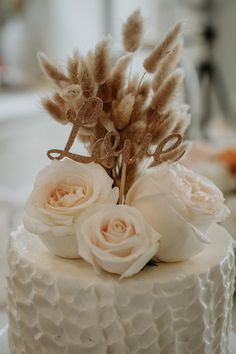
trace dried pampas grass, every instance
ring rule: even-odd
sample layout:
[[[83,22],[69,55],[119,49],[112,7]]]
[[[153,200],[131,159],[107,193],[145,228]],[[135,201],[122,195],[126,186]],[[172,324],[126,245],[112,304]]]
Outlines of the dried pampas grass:
[[[108,78],[110,73],[111,68],[110,47],[111,37],[109,36],[108,38],[104,40],[97,44],[93,58],[93,74],[95,82],[100,85],[104,83]]]
[[[143,33],[143,20],[139,9],[134,12],[129,16],[126,22],[123,26],[123,32],[122,30],[123,38],[123,43],[124,49],[128,52],[135,52],[140,46],[142,41]]]
[[[139,75],[137,74],[133,76],[129,81],[127,89],[127,93],[131,93],[136,96],[137,92],[140,79],[139,80]]]
[[[58,104],[51,100],[47,98],[43,98],[45,99],[42,99],[42,104],[43,106],[50,115],[57,121],[62,124],[64,124],[68,123],[68,122],[64,113],[64,111]]]
[[[110,82],[112,90],[113,98],[116,98],[119,91],[122,90],[125,85],[126,81],[126,72],[131,60],[131,56],[129,55],[125,55],[121,57],[120,57],[115,64],[114,68],[113,69],[111,78]]]
[[[151,107],[153,110],[157,110],[158,112],[163,113],[168,110],[171,104],[183,81],[184,77],[184,73],[182,69],[176,69],[174,73],[169,76],[164,82],[158,90],[159,91],[155,92],[151,102]]]
[[[93,70],[94,64],[94,52],[91,50],[89,50],[87,54],[86,60],[88,64],[88,66],[91,72]]]
[[[140,86],[138,94],[137,95],[136,93],[134,106],[132,114],[132,122],[134,122],[143,119],[146,106],[146,101],[147,101],[151,86],[149,81],[144,81]]]
[[[76,51],[73,56],[68,58],[68,71],[69,77],[71,81],[73,84],[77,84],[79,83],[78,76],[79,57],[79,55]]]
[[[66,100],[62,97],[61,93],[57,92],[55,92],[55,94],[53,96],[53,101],[58,104],[61,108],[63,110],[67,104]]]
[[[156,123],[150,132],[153,136],[152,142],[156,145],[164,138],[165,138],[170,134],[175,133],[176,123],[177,125],[178,116],[174,109],[173,111],[170,111],[163,115],[160,115],[156,116]],[[155,115],[154,114],[153,119],[155,119]]]
[[[85,59],[82,56],[80,59],[79,66],[79,70],[78,74],[79,82],[82,88],[83,94],[84,96],[88,98],[94,96],[96,91],[97,86],[96,86],[90,70]]]
[[[115,125],[112,119],[111,118],[111,113],[109,112],[105,112],[103,111],[102,115],[100,117],[100,121],[101,125],[105,128],[107,132],[115,131],[116,130]]]
[[[65,101],[73,101],[81,98],[83,93],[80,85],[71,85],[65,88],[61,91],[61,96],[64,100]]]
[[[160,60],[163,59],[163,58],[174,45],[175,44],[177,39],[182,31],[183,27],[183,22],[178,22],[169,32],[160,44],[157,45],[151,53],[144,61],[143,65],[147,72],[152,73],[154,73],[156,70]]]
[[[69,78],[58,68],[53,64],[50,61],[44,53],[40,52],[37,55],[38,60],[41,68],[46,77],[55,83],[58,87],[62,87],[67,83],[69,82]]]
[[[140,86],[138,94],[142,96],[145,99],[147,99],[148,95],[149,94],[151,85],[149,81],[143,81],[141,85]]]
[[[129,123],[131,119],[131,115],[132,113],[135,100],[135,96],[130,93],[129,93],[122,98],[118,104],[114,103],[112,115],[114,124],[117,129],[120,130],[124,129]]]
[[[189,112],[189,107],[186,105],[182,105],[177,113],[178,117],[176,120],[176,124],[174,129],[173,132],[178,134],[183,135],[189,126],[190,125],[191,117],[190,113]]]
[[[70,85],[62,90],[60,94],[60,96],[64,101],[66,103],[66,107],[68,108],[72,108],[76,111],[77,111],[84,101],[82,89],[80,85]]]
[[[141,142],[147,129],[146,121],[140,120],[139,121],[132,123],[122,132],[122,135],[121,135],[124,140],[126,139],[130,139],[133,143],[138,144]]]
[[[104,103],[110,103],[115,99],[117,98],[119,92],[122,91],[125,85],[126,81],[126,72],[128,67],[130,63],[131,57],[128,55],[124,55],[118,59],[115,64],[107,81],[100,85],[98,91],[98,97],[102,99]]]
[[[106,153],[105,143],[98,139],[103,139],[108,132],[118,132],[120,138],[116,151],[122,151],[125,140],[129,138],[131,145],[131,156],[137,157],[133,164],[127,166],[126,175],[125,192],[132,185],[144,163],[149,162],[151,156],[141,147],[147,134],[151,134],[152,138],[150,145],[150,150],[155,149],[155,145],[160,143],[165,138],[172,133],[183,135],[190,123],[190,116],[187,107],[178,105],[175,98],[183,81],[183,70],[175,69],[179,61],[183,46],[183,42],[180,38],[183,26],[181,22],[174,26],[160,44],[158,44],[144,61],[143,65],[146,70],[141,78],[137,75],[132,75],[131,70],[132,54],[142,45],[143,27],[143,20],[138,9],[128,18],[123,27],[123,45],[126,53],[116,60],[112,67],[111,60],[111,41],[110,37],[99,42],[94,51],[89,51],[85,57],[76,52],[68,59],[66,74],[60,69],[50,62],[44,54],[38,54],[40,65],[45,75],[56,84],[57,88],[51,98],[45,98],[42,103],[52,117],[62,124],[73,123],[84,102],[89,98],[96,97],[102,99],[103,107],[95,124],[81,127],[79,131],[79,138],[91,154],[94,143],[99,140],[100,153]],[[122,175],[122,155],[105,158],[101,163],[109,175],[113,178],[116,185],[120,186]],[[163,154],[163,161],[177,159],[187,148],[185,144],[182,145],[169,153]]]
[[[157,91],[165,80],[173,70],[176,66],[179,60],[183,47],[183,42],[181,39],[172,50],[168,53],[166,55],[159,65],[159,66],[153,78],[152,83],[152,87],[153,91]]]

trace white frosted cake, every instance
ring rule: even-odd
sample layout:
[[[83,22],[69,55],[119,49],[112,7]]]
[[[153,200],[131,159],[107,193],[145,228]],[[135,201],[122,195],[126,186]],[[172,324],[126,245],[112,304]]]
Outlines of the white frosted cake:
[[[159,354],[229,354],[229,335],[234,279],[234,256],[232,239],[226,231],[219,226],[214,225],[210,229],[208,237],[213,242],[198,255],[188,261],[170,264],[162,263],[157,267],[152,265],[148,266],[140,273],[126,280],[119,280],[118,276],[103,272],[98,277],[89,264],[81,260],[66,260],[53,256],[35,236],[25,231],[23,227],[13,234],[9,251],[9,256],[11,269],[9,279],[9,309],[10,329],[9,333],[11,354],[76,354],[80,353],[101,354],[142,353]]]
[[[175,96],[183,81],[183,71],[176,68],[183,45],[181,37],[182,23],[176,24],[143,62],[144,74],[140,77],[132,75],[130,64],[132,56],[142,44],[143,22],[140,11],[135,11],[123,26],[123,42],[125,53],[111,66],[110,37],[102,41],[85,57],[77,52],[69,58],[66,72],[53,65],[44,54],[39,56],[43,71],[57,88],[51,97],[43,101],[44,108],[60,123],[71,125],[71,131],[64,149],[50,149],[47,154],[52,162],[39,173],[25,208],[23,224],[11,237],[8,253],[10,271],[8,279],[9,338],[11,354],[229,354],[229,338],[235,269],[234,264],[233,242],[229,234],[217,224],[229,215],[222,192],[208,179],[178,163],[190,145],[182,139],[190,121],[189,108],[175,101]],[[83,155],[73,148],[78,138],[83,142],[88,154]]]

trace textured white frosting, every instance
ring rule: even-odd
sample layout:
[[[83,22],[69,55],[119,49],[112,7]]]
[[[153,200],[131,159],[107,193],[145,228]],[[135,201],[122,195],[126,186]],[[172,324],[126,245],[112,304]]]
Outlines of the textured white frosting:
[[[234,239],[236,242],[236,194],[232,194],[228,196],[227,195],[226,204],[230,211],[230,215],[225,220],[222,224],[230,233],[231,235]]]
[[[12,236],[8,253],[10,268],[8,280],[9,334],[11,354],[166,354],[229,354],[229,336],[235,270],[234,263],[233,241],[227,232],[221,227],[215,225],[210,228],[209,238],[212,242],[198,255],[187,261],[169,264],[163,263],[158,266],[147,266],[139,274],[127,279],[119,280],[119,276],[103,273],[98,276],[90,265],[82,260],[66,260],[52,256],[36,236],[28,233],[21,227]]]

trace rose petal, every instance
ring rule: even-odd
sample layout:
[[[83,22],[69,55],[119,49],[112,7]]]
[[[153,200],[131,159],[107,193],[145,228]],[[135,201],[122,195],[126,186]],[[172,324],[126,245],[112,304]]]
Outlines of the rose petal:
[[[39,236],[42,235],[55,236],[60,237],[64,237],[64,235],[70,235],[74,234],[74,229],[72,225],[48,225],[41,222],[36,219],[29,216],[29,215],[25,214],[23,217],[23,222],[26,229],[30,232],[35,234]]]
[[[223,193],[208,179],[195,173],[178,163],[164,163],[159,166],[151,168],[137,180],[128,192],[126,199],[126,203],[138,208],[142,212],[146,219],[156,230],[162,234],[162,238],[159,253],[160,259],[168,261],[184,260],[200,252],[203,248],[203,244],[208,242],[206,235],[208,229],[212,223],[221,221],[230,213],[224,203]]]
[[[137,258],[137,261],[130,266],[121,276],[120,279],[126,278],[131,276],[137,273],[154,257],[158,250],[158,244],[157,244],[150,247],[149,252],[145,253],[141,256]]]
[[[195,234],[199,241],[206,244],[210,244],[210,242],[208,238],[198,229],[192,225],[190,223],[189,225],[193,230]]]
[[[136,274],[154,255],[158,248],[160,235],[147,224],[141,214],[137,209],[124,205],[118,205],[114,206],[110,205],[103,208],[88,218],[81,224],[76,226],[76,230],[80,256],[93,265],[96,271],[100,268],[112,273],[120,274],[126,277],[130,274]],[[117,220],[126,224],[126,229],[131,231],[124,239],[121,234],[117,234],[117,230],[110,226],[109,233],[109,238],[106,239],[101,231],[104,223],[108,225],[108,223]],[[117,242],[114,242],[115,237]]]
[[[34,189],[31,194],[26,206],[25,211],[24,223],[27,230],[38,235],[47,247],[55,254],[63,257],[74,258],[76,253],[79,258],[76,237],[74,229],[74,224],[76,220],[82,222],[85,211],[89,210],[92,214],[94,211],[94,207],[100,207],[102,203],[116,203],[118,199],[118,188],[112,189],[113,180],[109,176],[103,167],[95,163],[87,164],[78,163],[68,159],[60,161],[54,160],[51,164],[39,173],[34,185]]]
[[[92,245],[91,246],[91,250],[95,260],[96,260],[96,264],[100,266],[100,268],[112,273],[121,274],[127,270],[130,265],[131,264],[132,264],[142,255],[141,251],[137,251],[126,257],[119,257],[109,253],[103,251],[96,247]],[[137,271],[135,272],[137,272],[141,269],[137,269]]]
[[[44,224],[38,222],[34,219],[24,214],[23,221],[26,229],[30,232],[38,236],[45,245],[52,253],[61,257],[74,259],[76,258],[80,258],[77,247],[77,241],[75,235],[73,226],[57,226],[51,227]]]
[[[147,174],[148,175],[143,175],[137,179],[137,181],[132,185],[127,194],[126,199],[126,203],[127,205],[131,205],[133,200],[136,200],[153,194],[154,193],[158,193],[159,191],[155,182],[152,178],[152,177]]]
[[[119,189],[118,187],[114,187],[111,191],[107,198],[104,202],[107,204],[116,204],[119,198]]]
[[[172,262],[184,260],[197,254],[204,248],[204,244],[199,239],[199,234],[195,234],[195,229],[179,214],[176,212],[168,202],[164,195],[159,194],[159,195],[150,196],[139,199],[132,205],[140,210],[147,222],[162,236],[157,256],[159,259],[168,262]]]

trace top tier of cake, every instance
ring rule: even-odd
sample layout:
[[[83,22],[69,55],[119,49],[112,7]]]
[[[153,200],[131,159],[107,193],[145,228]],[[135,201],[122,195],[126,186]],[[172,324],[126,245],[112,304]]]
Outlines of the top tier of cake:
[[[138,274],[128,279],[119,280],[119,277],[105,272],[98,276],[90,265],[82,260],[66,260],[53,256],[38,239],[21,228],[13,235],[9,249],[10,274],[9,280],[10,343],[12,354],[60,354],[76,354],[80,353],[96,354],[115,353],[188,354],[229,354],[228,338],[234,279],[234,264],[233,241],[225,230],[215,225],[210,229],[209,237],[212,242],[200,254],[185,262],[170,264],[162,263],[157,266],[147,266]]]

